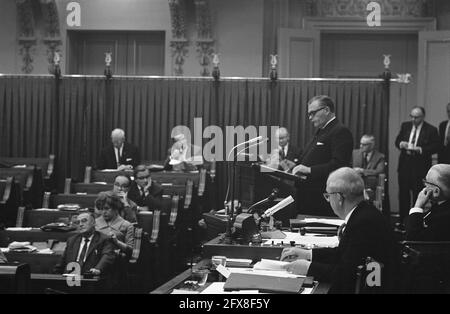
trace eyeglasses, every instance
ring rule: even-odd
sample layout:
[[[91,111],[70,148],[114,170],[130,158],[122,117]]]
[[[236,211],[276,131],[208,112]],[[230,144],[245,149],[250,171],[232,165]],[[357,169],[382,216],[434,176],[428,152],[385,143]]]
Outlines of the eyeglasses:
[[[147,179],[150,178],[150,173],[149,175],[140,177],[138,176],[137,175],[136,179],[141,180]]]
[[[429,182],[424,179],[422,181],[424,186],[430,185],[438,188],[441,190],[440,186],[436,185],[437,184],[431,183]]]
[[[369,146],[372,144],[370,143],[360,143],[360,146]]]
[[[328,107],[322,107],[316,110],[312,111],[311,111],[307,113],[308,117],[311,118],[315,116],[318,112]]]
[[[75,220],[74,219],[73,224],[79,225],[81,223],[86,223],[90,220],[88,218],[84,218],[80,220]]]
[[[423,118],[422,114],[421,116],[416,116],[410,115],[410,118],[414,119],[418,119]]]
[[[339,194],[343,199],[344,197],[344,196],[342,192],[331,192],[329,193],[323,193],[323,195],[326,201],[329,202],[330,202],[330,196],[334,194]]]
[[[129,187],[128,183],[127,185],[122,185],[118,183],[114,183],[114,186],[118,188],[125,189]]]

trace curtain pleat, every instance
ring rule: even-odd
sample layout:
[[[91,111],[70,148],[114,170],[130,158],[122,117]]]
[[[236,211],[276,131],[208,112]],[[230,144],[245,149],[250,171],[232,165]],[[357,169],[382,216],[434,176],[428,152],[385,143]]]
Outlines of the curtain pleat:
[[[365,133],[375,134],[380,151],[388,153],[388,125],[389,111],[383,82],[349,82],[280,80],[275,83],[265,80],[222,80],[218,83],[211,80],[172,78],[114,78],[107,82],[104,78],[78,77],[63,77],[59,83],[59,98],[57,102],[57,116],[53,119],[55,104],[55,80],[50,77],[0,77],[0,140],[1,145],[0,156],[22,157],[44,157],[56,152],[58,179],[61,184],[67,176],[77,180],[82,180],[85,165],[93,165],[102,147],[110,141],[110,127],[125,129],[127,140],[140,147],[142,160],[161,160],[165,158],[170,147],[171,130],[178,125],[185,125],[191,129],[194,137],[194,119],[201,118],[200,136],[207,126],[216,125],[222,129],[226,141],[226,127],[270,126],[275,125],[287,127],[291,134],[291,142],[295,145],[302,147],[308,143],[314,131],[307,116],[307,101],[315,95],[326,94],[335,100],[338,119],[353,131],[356,148],[361,135]],[[222,202],[227,182],[227,166],[225,162],[218,164],[217,173],[219,198],[218,203]],[[202,139],[204,144],[210,139]],[[112,93],[106,98],[109,89]],[[224,146],[224,155],[228,152]]]

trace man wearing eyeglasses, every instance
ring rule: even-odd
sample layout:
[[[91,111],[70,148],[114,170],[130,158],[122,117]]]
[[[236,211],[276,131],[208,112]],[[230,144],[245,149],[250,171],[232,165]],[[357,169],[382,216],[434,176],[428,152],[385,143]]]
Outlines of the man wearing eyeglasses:
[[[284,267],[287,271],[299,275],[313,276],[316,280],[331,283],[329,293],[355,293],[357,267],[369,256],[384,266],[381,278],[383,292],[390,292],[394,287],[395,272],[397,264],[397,248],[390,225],[380,211],[364,199],[364,182],[357,172],[350,168],[341,168],[331,173],[327,181],[326,192],[323,196],[330,204],[335,214],[346,222],[339,229],[339,244],[337,248],[319,248],[311,250],[307,250],[296,247],[284,249],[280,260],[290,262]]]
[[[156,209],[161,207],[161,204],[163,192],[163,188],[159,184],[155,182],[151,179],[150,172],[147,166],[143,165],[140,165],[135,168],[134,173],[134,181],[131,185],[128,192],[128,198],[137,204],[137,211],[146,211]]]
[[[405,220],[412,205],[413,200],[417,198],[423,187],[422,181],[425,177],[432,164],[432,155],[438,152],[440,147],[439,138],[437,128],[424,121],[425,117],[425,109],[421,107],[414,107],[410,113],[411,121],[403,123],[395,142],[396,147],[401,150],[398,167],[399,203],[400,219],[400,223],[399,227],[401,227]]]
[[[350,166],[353,147],[353,137],[351,131],[337,120],[335,113],[335,105],[332,99],[327,96],[317,96],[308,101],[308,118],[317,130],[315,135],[305,148],[298,165],[293,169],[292,173],[300,176],[303,180],[297,187],[297,210],[302,214],[309,214],[323,216],[334,216],[330,206],[323,198],[322,194],[325,190],[326,182],[329,174],[333,171],[341,167]]]
[[[450,165],[446,164],[439,164],[432,167],[428,172],[424,181],[425,188],[419,193],[414,207],[410,210],[406,225],[406,239],[409,241],[450,241]],[[425,206],[431,201],[431,210],[425,213]]]

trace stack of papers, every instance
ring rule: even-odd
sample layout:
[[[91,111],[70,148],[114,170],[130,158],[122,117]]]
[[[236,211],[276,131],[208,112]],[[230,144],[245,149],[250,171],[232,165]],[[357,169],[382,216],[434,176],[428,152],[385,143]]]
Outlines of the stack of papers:
[[[37,251],[36,247],[33,246],[32,247],[30,242],[11,242],[8,247],[10,252],[23,252],[28,253]]]
[[[308,224],[321,224],[325,225],[336,226],[338,227],[342,225],[345,221],[341,219],[334,219],[316,218],[305,218],[303,221]]]
[[[288,262],[279,261],[277,260],[261,259],[261,261],[256,263],[253,268],[253,270],[259,270],[278,271],[285,271],[285,266],[289,264]]]

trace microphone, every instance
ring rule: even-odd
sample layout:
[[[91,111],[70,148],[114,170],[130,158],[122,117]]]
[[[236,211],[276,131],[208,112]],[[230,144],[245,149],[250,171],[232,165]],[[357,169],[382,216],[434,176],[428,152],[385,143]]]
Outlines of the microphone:
[[[254,204],[248,209],[247,213],[252,214],[256,211],[255,210],[256,206],[259,206],[267,203],[272,201],[278,196],[280,192],[278,188],[274,188],[271,193],[268,197]]]
[[[284,199],[274,206],[265,211],[263,215],[262,214],[262,218],[266,218],[271,216],[278,212],[280,210],[284,208],[290,204],[294,202],[294,200],[292,196],[288,196],[288,197]]]
[[[230,151],[227,157],[227,160],[231,159],[230,158],[231,153],[237,148],[247,144],[252,144],[259,141],[263,139],[263,136],[259,136],[257,137],[244,142],[238,144],[233,147]]]

